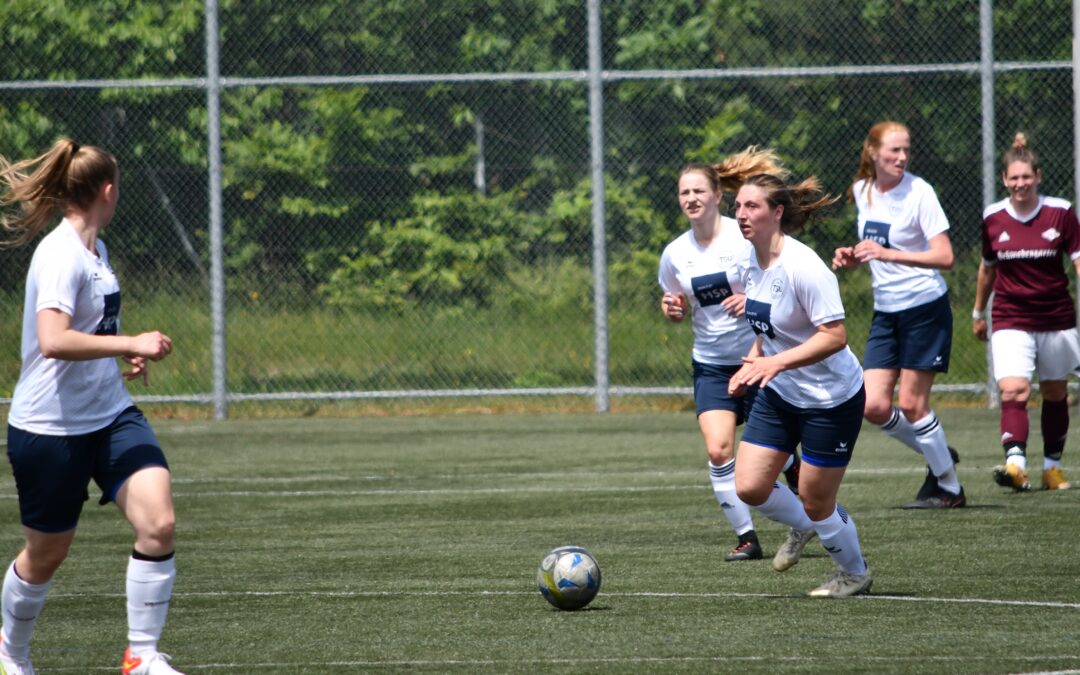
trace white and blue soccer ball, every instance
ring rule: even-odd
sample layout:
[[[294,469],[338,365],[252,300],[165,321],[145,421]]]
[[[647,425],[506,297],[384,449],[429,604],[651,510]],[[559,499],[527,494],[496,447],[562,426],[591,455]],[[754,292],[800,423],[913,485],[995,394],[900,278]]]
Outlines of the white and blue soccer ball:
[[[601,582],[601,572],[597,561],[586,549],[576,546],[563,546],[553,550],[544,557],[537,572],[537,582],[540,593],[549,603],[561,610],[576,610],[584,607],[590,603],[599,591]]]

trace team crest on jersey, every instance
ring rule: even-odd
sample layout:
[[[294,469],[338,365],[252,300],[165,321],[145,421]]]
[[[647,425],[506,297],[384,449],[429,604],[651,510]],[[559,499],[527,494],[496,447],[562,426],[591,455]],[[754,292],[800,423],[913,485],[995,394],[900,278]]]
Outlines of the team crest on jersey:
[[[783,293],[784,287],[782,280],[778,279],[774,279],[771,284],[770,289],[773,297],[778,297]]]
[[[722,266],[727,266],[734,262],[734,255],[728,252],[724,252],[717,255],[717,260]]]
[[[1041,236],[1048,241],[1052,241],[1060,237],[1061,233],[1053,227],[1052,227],[1042,233]]]
[[[1004,243],[1010,241],[1011,237],[1007,234],[1009,233],[1003,231],[999,237],[998,239],[998,243]]]

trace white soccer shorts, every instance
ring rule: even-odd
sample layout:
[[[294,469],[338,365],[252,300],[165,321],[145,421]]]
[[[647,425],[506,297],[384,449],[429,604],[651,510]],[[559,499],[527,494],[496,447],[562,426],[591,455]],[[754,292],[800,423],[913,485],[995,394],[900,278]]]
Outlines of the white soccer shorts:
[[[1080,375],[1080,334],[1075,327],[1067,330],[1046,332],[1030,332],[1013,329],[995,330],[990,338],[994,372],[994,377],[998,380],[1008,377],[1019,377],[1031,381],[1033,373],[1037,373],[1039,381],[1065,381],[1071,373]]]

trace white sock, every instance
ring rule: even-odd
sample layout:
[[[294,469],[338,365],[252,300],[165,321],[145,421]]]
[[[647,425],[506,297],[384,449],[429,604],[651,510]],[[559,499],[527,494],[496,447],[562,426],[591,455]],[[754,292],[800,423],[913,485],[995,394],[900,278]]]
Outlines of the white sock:
[[[43,609],[48,591],[51,585],[51,580],[41,584],[29,584],[18,576],[13,562],[9,567],[3,581],[2,595],[0,599],[2,606],[3,623],[2,630],[2,648],[8,655],[19,658],[29,658],[29,643],[35,627],[37,619]]]
[[[917,440],[913,426],[902,413],[898,407],[894,406],[891,409],[891,415],[889,420],[884,424],[880,426],[883,432],[899,441],[916,452],[922,455],[923,451]]]
[[[164,628],[176,573],[175,558],[171,557],[163,562],[140,560],[133,557],[129,559],[126,584],[128,625],[128,641],[134,654],[143,654],[156,651],[158,641]]]
[[[1015,464],[1023,471],[1027,471],[1027,455],[1024,454],[1024,450],[1013,451],[1011,449],[1005,457],[1005,463],[1010,464]]]
[[[935,413],[931,410],[926,417],[912,424],[919,445],[928,465],[942,487],[948,489],[947,482],[951,475],[951,480],[956,486],[954,493],[959,493],[959,484],[957,480],[953,461],[949,452],[945,433]]]
[[[1052,468],[1060,468],[1061,464],[1060,459],[1056,460],[1050,458],[1044,457],[1043,466],[1043,471],[1046,471]]]
[[[749,507],[739,499],[736,493],[734,476],[735,460],[733,459],[720,466],[714,465],[711,461],[708,463],[713,490],[725,516],[738,536],[754,529]]]
[[[851,574],[862,575],[866,574],[867,567],[862,555],[856,527],[853,520],[843,507],[837,504],[832,515],[821,521],[814,521],[813,526],[822,544],[833,560],[843,570]]]
[[[806,514],[803,504],[799,499],[789,488],[778,483],[774,483],[774,487],[768,499],[761,505],[754,508],[771,519],[799,530],[806,530],[812,528],[812,523]]]

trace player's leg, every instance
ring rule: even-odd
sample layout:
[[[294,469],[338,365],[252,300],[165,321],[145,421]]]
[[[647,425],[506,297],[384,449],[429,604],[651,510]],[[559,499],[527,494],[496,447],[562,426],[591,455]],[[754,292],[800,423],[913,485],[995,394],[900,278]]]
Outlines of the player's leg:
[[[750,508],[737,497],[735,486],[735,455],[734,448],[737,417],[735,412],[728,410],[707,410],[698,415],[698,422],[704,437],[708,459],[710,478],[716,499],[722,511],[738,538],[737,546],[724,557],[726,561],[761,559],[762,553],[753,524]]]
[[[783,571],[797,563],[806,544],[815,532],[798,496],[789,488],[779,483],[776,479],[790,460],[797,442],[797,423],[793,421],[794,411],[779,397],[766,388],[758,392],[738,450],[739,459],[736,465],[736,489],[741,499],[772,520],[786,524],[791,528],[786,541],[779,548],[773,560],[774,570]]]
[[[44,607],[53,575],[66,558],[75,534],[75,529],[57,533],[42,532],[24,526],[25,546],[5,573],[0,601],[3,615],[3,626],[0,632],[0,664],[7,673],[33,672],[29,652],[30,641],[35,628],[37,619]]]
[[[1035,372],[1036,344],[1034,335],[1023,331],[1008,329],[993,332],[990,339],[992,360],[1001,396],[1000,434],[1006,463],[994,467],[992,474],[995,482],[1019,492],[1030,489],[1026,461],[1026,448],[1030,431],[1030,424],[1027,407],[1031,392],[1031,379]]]
[[[1041,419],[1041,428],[1044,441],[1044,458],[1042,476],[1043,489],[1068,489],[1070,485],[1063,472],[1061,464],[1069,427],[1069,413],[1067,397],[1067,378],[1070,373],[1075,374],[1080,366],[1080,342],[1076,328],[1046,333],[1036,335],[1037,349],[1036,366],[1039,379],[1039,387],[1042,400]]]
[[[1039,387],[1042,399],[1041,416],[1041,427],[1044,445],[1043,449],[1044,457],[1042,476],[1042,488],[1055,490],[1068,489],[1070,486],[1061,467],[1061,462],[1069,427],[1069,414],[1067,396],[1067,382],[1063,380],[1045,381],[1040,380]]]
[[[756,390],[744,397],[735,397],[728,393],[728,384],[732,375],[739,367],[700,363],[695,361],[693,365],[694,381],[694,395],[698,422],[705,441],[710,479],[719,506],[738,538],[736,547],[725,555],[725,561],[760,559],[762,554],[753,523],[749,507],[738,498],[735,488],[735,443],[736,427],[743,421],[746,399],[751,401]]]
[[[174,552],[175,515],[171,491],[171,478],[167,463],[155,435],[140,411],[133,407],[121,413],[108,429],[99,452],[99,462],[95,477],[102,489],[102,503],[114,501],[135,532],[135,542],[128,562],[126,582],[129,645],[124,655],[122,671],[125,675],[171,675],[178,672],[170,667],[166,657],[158,651],[158,644],[165,625],[176,575]]]
[[[823,546],[837,566],[837,570],[826,579],[825,583],[811,592],[812,596],[841,597],[869,592],[873,578],[863,556],[856,526],[851,516],[837,501],[837,495],[860,432],[865,394],[861,391],[848,401],[831,409],[805,411],[801,417],[801,436],[803,451],[803,465],[800,488],[805,510]]]
[[[91,472],[86,436],[61,437],[34,434],[8,426],[8,453],[18,493],[20,517],[23,527],[25,546],[5,572],[1,599],[3,624],[0,630],[0,661],[9,672],[33,672],[30,663],[29,646],[38,616],[43,608],[53,575],[67,556],[87,493],[87,485]]]
[[[930,395],[936,372],[928,370],[916,370],[902,369],[900,378],[899,401],[903,417],[910,422],[916,441],[927,463],[930,473],[935,479],[924,495],[921,490],[915,501],[905,505],[910,508],[955,508],[964,506],[966,501],[956,470],[956,454],[948,444],[944,430],[939,419],[930,406]]]

